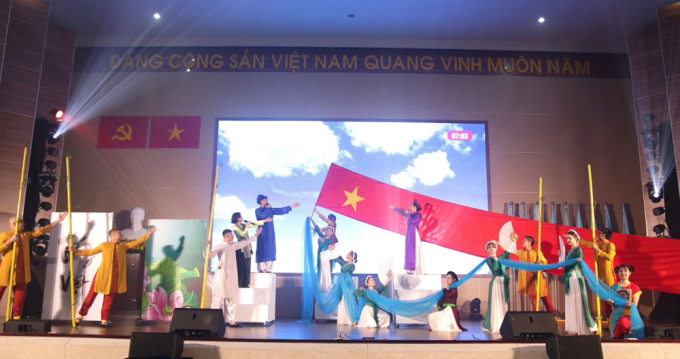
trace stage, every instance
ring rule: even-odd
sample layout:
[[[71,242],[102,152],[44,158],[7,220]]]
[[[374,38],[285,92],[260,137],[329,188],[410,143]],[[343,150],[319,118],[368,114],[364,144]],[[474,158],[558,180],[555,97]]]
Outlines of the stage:
[[[438,358],[454,355],[458,358],[547,358],[544,341],[502,341],[499,335],[482,332],[482,321],[463,320],[461,324],[469,329],[467,333],[428,332],[427,326],[403,326],[399,328],[379,329],[358,328],[351,326],[337,326],[334,322],[322,323],[299,323],[293,320],[278,320],[270,326],[250,325],[240,328],[227,328],[224,338],[196,339],[185,342],[184,357],[205,358],[257,358],[261,357],[292,358],[330,358],[334,357],[353,358]],[[134,331],[167,332],[170,326],[170,322],[155,322],[138,326],[133,318],[115,318],[114,327],[109,329],[101,329],[96,322],[83,322],[74,330],[69,322],[55,321],[52,325],[52,333],[46,335],[4,334],[0,335],[3,358],[125,358],[128,352],[130,333]],[[605,358],[680,358],[680,341],[634,341],[604,340],[602,345]]]

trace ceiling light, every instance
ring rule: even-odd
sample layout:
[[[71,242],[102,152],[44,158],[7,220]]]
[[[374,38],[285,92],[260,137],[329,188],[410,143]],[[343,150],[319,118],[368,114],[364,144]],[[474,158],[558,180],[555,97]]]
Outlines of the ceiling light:
[[[187,67],[186,72],[190,72],[192,70],[188,68]]]
[[[539,23],[544,23],[545,21],[546,20],[542,17],[541,16],[538,20]]]
[[[159,20],[161,17],[162,16],[158,13],[156,13],[153,15],[154,19]]]

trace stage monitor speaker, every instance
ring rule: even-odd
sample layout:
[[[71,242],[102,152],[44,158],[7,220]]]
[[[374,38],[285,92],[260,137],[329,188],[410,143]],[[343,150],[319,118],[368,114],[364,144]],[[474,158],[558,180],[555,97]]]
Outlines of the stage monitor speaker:
[[[177,332],[169,333],[134,332],[133,332],[131,336],[128,359],[164,358],[173,359],[180,359],[182,354],[184,345],[184,338]]]
[[[177,332],[186,337],[223,337],[226,329],[222,310],[218,309],[207,309],[179,308],[174,311],[170,328],[170,332]]]
[[[680,339],[680,326],[676,325],[664,324],[646,324],[644,328],[645,330],[645,338],[648,339],[674,340]]]
[[[11,320],[4,323],[4,333],[20,333],[43,334],[51,332],[51,321],[42,320],[36,319],[20,319],[18,320]]]
[[[553,336],[548,339],[546,343],[546,351],[550,359],[581,359],[585,358],[594,359],[603,359],[603,354],[601,344],[601,338],[597,335],[586,335],[582,336]]]
[[[503,340],[532,340],[536,339],[543,340],[554,335],[559,335],[558,327],[554,315],[550,312],[543,312],[528,311],[524,312],[507,312],[502,323],[500,330]]]

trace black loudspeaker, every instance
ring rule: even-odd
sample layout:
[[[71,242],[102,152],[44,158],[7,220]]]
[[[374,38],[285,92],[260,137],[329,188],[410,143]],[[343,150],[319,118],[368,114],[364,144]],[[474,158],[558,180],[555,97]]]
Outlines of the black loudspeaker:
[[[186,337],[223,337],[226,329],[223,313],[221,309],[205,309],[179,308],[174,311],[170,328],[170,332],[177,332]]]
[[[587,335],[583,336],[551,336],[546,343],[546,351],[550,359],[582,359],[586,358],[591,359],[603,359],[603,356],[600,337],[597,335]]]
[[[645,324],[645,338],[648,339],[676,340],[680,339],[680,326],[676,325],[660,324]]]
[[[517,340],[538,339],[543,340],[554,335],[559,335],[558,327],[555,318],[551,312],[543,311],[545,312],[526,311],[524,312],[507,312],[502,323],[500,330],[503,340]]]
[[[169,333],[133,332],[131,336],[128,359],[164,358],[173,359],[180,359],[182,354],[184,343],[184,338],[177,332]]]
[[[51,332],[51,321],[48,321],[36,319],[20,319],[18,320],[11,320],[4,323],[4,333],[20,333],[43,334]]]

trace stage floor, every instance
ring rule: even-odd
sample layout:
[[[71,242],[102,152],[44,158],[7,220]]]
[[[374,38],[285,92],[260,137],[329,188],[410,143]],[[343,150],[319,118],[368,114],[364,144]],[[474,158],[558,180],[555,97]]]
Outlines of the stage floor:
[[[469,331],[458,333],[429,331],[427,325],[402,325],[398,328],[393,327],[380,329],[358,328],[354,326],[338,326],[334,321],[315,323],[300,323],[292,319],[281,319],[266,327],[260,324],[248,324],[240,328],[231,328],[227,327],[224,339],[240,340],[293,341],[326,341],[341,338],[348,340],[359,340],[368,337],[386,341],[418,342],[431,341],[492,341],[501,340],[500,334],[490,334],[482,330],[483,321],[462,320],[461,324]],[[130,337],[132,332],[169,332],[170,322],[150,322],[144,325],[137,325],[135,318],[112,318],[113,328],[99,328],[99,322],[82,322],[76,329],[72,328],[70,322],[62,321],[52,321],[52,334],[67,336],[78,336],[120,338]],[[564,324],[558,323],[560,330],[564,330]]]

